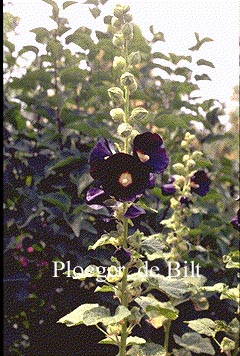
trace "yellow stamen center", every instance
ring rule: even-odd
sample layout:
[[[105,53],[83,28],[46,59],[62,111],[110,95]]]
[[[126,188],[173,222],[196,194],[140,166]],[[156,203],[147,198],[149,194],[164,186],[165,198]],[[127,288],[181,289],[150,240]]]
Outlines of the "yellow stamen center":
[[[133,182],[131,174],[129,172],[125,172],[121,174],[118,180],[119,183],[124,187],[128,187]]]

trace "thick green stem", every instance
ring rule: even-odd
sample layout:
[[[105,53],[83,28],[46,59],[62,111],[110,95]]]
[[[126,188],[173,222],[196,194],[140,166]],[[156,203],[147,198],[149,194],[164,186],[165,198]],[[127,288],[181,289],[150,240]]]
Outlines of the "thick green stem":
[[[171,321],[172,320],[168,319],[164,327],[165,335],[164,344],[164,348],[165,354],[163,355],[167,356],[168,355],[169,339],[170,333]]]

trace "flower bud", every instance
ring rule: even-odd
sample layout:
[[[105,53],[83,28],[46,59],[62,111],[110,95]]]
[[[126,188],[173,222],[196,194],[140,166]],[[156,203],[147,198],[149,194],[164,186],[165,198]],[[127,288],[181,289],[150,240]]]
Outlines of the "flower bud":
[[[126,23],[128,23],[132,21],[132,15],[130,14],[124,14],[124,19]]]
[[[112,41],[114,46],[119,47],[121,48],[124,44],[124,38],[122,33],[118,33],[113,36],[113,40]]]
[[[123,109],[119,108],[115,108],[110,111],[110,114],[113,120],[117,122],[121,122],[125,121],[126,118]]]
[[[124,12],[123,6],[121,5],[116,5],[113,11],[115,17],[120,18],[123,16]]]
[[[117,70],[123,70],[126,65],[126,60],[121,56],[115,56],[113,62],[113,68]]]
[[[189,142],[192,142],[196,137],[196,136],[191,134],[188,132],[186,132],[184,139]]]
[[[134,78],[134,82],[129,86],[129,90],[131,94],[136,91],[138,86],[137,87],[137,83]]]
[[[193,168],[196,164],[196,162],[192,159],[190,159],[187,164],[187,165],[189,168]]]
[[[184,155],[183,158],[183,162],[187,162],[190,158],[190,156],[188,155]]]
[[[184,165],[180,163],[177,163],[172,166],[172,167],[176,173],[183,174],[185,173],[185,169]]]
[[[148,114],[148,111],[145,109],[141,107],[138,107],[133,110],[132,110],[130,118],[132,120],[140,121],[144,119],[145,119]]]
[[[118,134],[122,136],[122,137],[126,137],[130,136],[133,129],[132,126],[127,123],[123,123],[121,124],[120,124],[117,130]]]
[[[129,59],[129,64],[132,65],[136,65],[140,63],[141,61],[141,56],[139,51],[135,52],[132,52],[129,56],[128,61]]]
[[[198,159],[202,157],[203,155],[204,154],[200,151],[194,151],[192,154],[192,158],[194,159]]]
[[[185,182],[185,177],[181,175],[174,175],[175,182],[174,180],[175,185],[176,185],[181,188],[184,186]]]
[[[117,335],[121,334],[122,329],[122,325],[119,323],[120,324],[116,324],[108,325],[107,328],[107,333],[110,335]]]
[[[179,204],[179,203],[175,198],[171,198],[170,200],[171,206],[173,209],[177,208]]]
[[[127,72],[123,74],[122,75],[120,79],[121,84],[124,86],[129,86],[134,83],[135,80],[134,75],[128,72]]]
[[[120,19],[116,18],[118,17],[113,16],[111,20],[111,25],[116,28],[119,29],[117,28],[121,28],[121,23]]]
[[[128,23],[124,25],[122,29],[122,34],[123,32],[124,39],[128,40],[132,40],[133,38],[133,25],[130,23]]]
[[[111,99],[115,102],[122,103],[124,102],[124,94],[122,90],[118,87],[112,87],[108,89],[108,94]]]
[[[181,143],[181,147],[183,148],[187,148],[189,146],[187,141],[183,140]]]

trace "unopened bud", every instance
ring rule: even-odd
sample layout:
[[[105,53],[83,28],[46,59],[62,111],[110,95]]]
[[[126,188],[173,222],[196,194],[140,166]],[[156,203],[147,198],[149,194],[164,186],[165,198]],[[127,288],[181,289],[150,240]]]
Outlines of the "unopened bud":
[[[120,79],[121,84],[124,86],[128,86],[128,87],[132,84],[133,84],[135,80],[134,75],[128,72],[127,72],[123,74],[122,75]]]
[[[148,111],[145,109],[141,107],[138,107],[133,110],[132,110],[130,118],[132,120],[140,121],[144,119],[145,119],[148,114]]]
[[[189,142],[192,142],[196,137],[196,136],[191,134],[188,132],[186,132],[184,139]]]
[[[120,124],[117,130],[118,134],[122,136],[122,137],[126,137],[130,136],[133,129],[132,126],[127,123],[123,123],[121,124]]]
[[[120,104],[124,102],[124,94],[122,90],[118,87],[112,87],[108,89],[108,94],[111,99],[115,102],[120,103]]]
[[[123,6],[121,5],[116,5],[113,11],[115,17],[120,18],[122,17],[124,13],[123,8]]]
[[[121,24],[121,20],[114,16],[113,16],[111,20],[111,25],[114,27],[118,29],[119,28],[121,28],[122,22]]]
[[[133,52],[129,55],[128,60],[130,65],[136,65],[140,63],[141,61],[141,56],[139,51],[135,52]]]
[[[138,86],[136,81],[134,78],[134,82],[129,86],[129,90],[131,94],[135,92],[136,91]]]
[[[122,47],[124,44],[124,38],[122,33],[118,33],[113,36],[113,40],[112,41],[114,46],[118,47]]]
[[[177,208],[179,204],[179,203],[175,198],[171,198],[170,200],[171,206],[173,209]]]
[[[192,154],[192,158],[194,159],[198,159],[202,157],[203,155],[204,154],[200,151],[194,151]]]
[[[189,168],[193,168],[196,164],[196,162],[192,159],[190,159],[187,164]]]
[[[172,167],[176,173],[183,174],[185,173],[185,169],[184,165],[180,163],[177,163],[172,166]]]
[[[132,15],[130,14],[124,14],[124,19],[126,23],[128,23],[132,21]]]
[[[117,122],[121,122],[125,121],[126,118],[123,109],[119,108],[115,108],[110,111],[110,114],[113,120]]]
[[[181,147],[183,148],[187,148],[189,145],[187,141],[183,140],[181,143]]]
[[[113,68],[117,70],[123,70],[125,68],[126,64],[126,60],[121,56],[115,56],[113,62]]]
[[[123,26],[122,31],[123,35],[126,40],[132,40],[133,38],[133,25],[130,23],[128,23]]]
[[[190,156],[188,155],[184,155],[183,158],[183,162],[187,162],[190,158]]]
[[[174,175],[175,180],[174,183],[176,185],[180,187],[180,188],[184,186],[185,182],[185,177],[181,175]]]

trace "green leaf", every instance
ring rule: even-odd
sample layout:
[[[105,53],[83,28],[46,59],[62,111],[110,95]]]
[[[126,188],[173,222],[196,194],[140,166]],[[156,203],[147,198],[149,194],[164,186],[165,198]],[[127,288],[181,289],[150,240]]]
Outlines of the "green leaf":
[[[148,342],[143,345],[135,345],[128,351],[127,355],[130,356],[136,356],[140,355],[147,356],[162,356],[166,355],[166,353],[161,345],[152,343],[153,342],[148,343]]]
[[[143,338],[135,336],[131,336],[127,337],[127,346],[134,345],[139,345],[147,343],[145,342],[147,341]]]
[[[63,9],[65,9],[70,6],[74,4],[77,4],[79,2],[75,1],[67,1],[63,3]]]
[[[170,58],[166,55],[160,52],[155,52],[152,54],[152,58],[157,59],[155,58],[163,59],[168,61],[169,59]]]
[[[59,9],[58,6],[55,1],[51,0],[42,0],[52,6],[52,14],[51,18],[55,21],[57,22],[59,13]]]
[[[50,172],[54,170],[56,170],[60,168],[66,167],[67,166],[81,161],[81,158],[76,157],[72,156],[70,156],[64,159],[62,159],[56,163],[48,169],[48,172]]]
[[[29,31],[32,32],[36,34],[36,41],[40,43],[46,43],[48,38],[49,38],[50,33],[49,32],[46,28],[42,27],[37,27],[39,28],[36,28]]]
[[[176,298],[178,299],[182,298],[190,291],[190,287],[184,280],[184,278],[172,278],[159,275],[156,274],[154,277],[149,277],[149,287],[156,289],[164,293],[170,297]]]
[[[146,310],[147,314],[149,312],[155,312],[156,315],[163,316],[167,319],[174,320],[178,318],[179,311],[173,307],[171,303],[169,302],[160,302],[156,305],[151,305],[147,306]]]
[[[200,75],[195,75],[194,77],[197,81],[204,80],[211,80],[211,79],[207,74],[204,74]]]
[[[180,337],[176,335],[174,335],[174,339],[177,344],[185,348],[185,349],[201,355],[204,350],[204,354],[215,355],[215,351],[213,347],[209,338],[204,338],[199,335],[200,334],[194,333],[185,333]]]
[[[240,251],[238,250],[230,252],[228,255],[224,255],[223,257],[223,261],[226,265],[226,268],[240,268]]]
[[[224,337],[223,340],[222,339],[220,346],[221,344],[221,352],[226,352],[224,353],[229,354],[229,350],[230,351],[235,349],[235,342],[227,337]]]
[[[215,337],[215,331],[214,331],[216,326],[215,322],[210,319],[206,318],[203,318],[199,319],[190,321],[186,321],[186,322],[188,325],[188,327],[200,334],[207,335],[205,336]]]
[[[110,317],[110,313],[109,309],[108,309],[103,306],[98,306],[96,307],[91,309],[84,312],[83,317],[83,323],[88,326],[92,325],[96,325],[101,322],[102,323],[105,318]]]
[[[66,44],[68,44],[72,42],[79,46],[84,50],[90,49],[94,43],[90,36],[91,32],[92,31],[85,27],[80,27],[72,34],[66,37]]]
[[[98,4],[98,0],[87,0],[83,3],[86,4],[91,4],[97,6]]]
[[[156,234],[158,235],[152,235],[148,237],[143,239],[141,243],[141,250],[143,250],[147,257],[149,261],[152,261],[159,258],[162,258],[163,254],[163,250],[165,246],[161,238],[162,237],[161,234]]]
[[[75,309],[71,312],[58,320],[58,323],[62,323],[69,327],[79,325],[83,323],[83,316],[86,311],[89,311],[98,307],[99,307],[99,305],[95,303],[96,304],[84,304]]]
[[[101,344],[105,344],[116,345],[116,342],[113,340],[109,338],[106,338],[101,340],[97,343]]]
[[[100,239],[98,239],[94,245],[90,245],[89,248],[89,250],[96,250],[98,247],[103,246],[109,244],[114,245],[112,246],[118,247],[120,244],[120,236],[111,236],[111,233],[107,234],[102,235]]]
[[[37,55],[39,51],[39,49],[35,46],[24,46],[19,52],[18,54],[19,56],[26,52],[31,51],[35,53]]]
[[[180,56],[173,53],[169,53],[170,59],[171,62],[176,65],[177,64],[182,60],[185,60],[191,63],[192,61],[192,57],[190,56]]]
[[[98,286],[95,290],[94,292],[105,292],[103,293],[108,292],[114,292],[115,290],[113,286],[108,285],[104,285],[102,286]]]
[[[240,284],[238,284],[238,286],[234,288],[224,289],[220,297],[220,300],[227,299],[229,299],[235,301],[239,306],[240,300]]]
[[[200,65],[198,66],[203,65],[208,66],[214,68],[215,68],[214,64],[212,62],[202,59],[201,59],[197,61],[197,65]]]
[[[41,196],[40,198],[45,201],[59,208],[64,212],[66,212],[69,210],[71,203],[71,199],[68,194],[67,194],[63,192],[58,192],[54,193],[49,193]]]
[[[100,8],[99,10],[96,6],[95,8],[89,8],[89,10],[94,18],[96,19],[101,13]]]
[[[200,48],[204,43],[213,41],[212,39],[207,37],[202,39],[201,41],[199,38],[198,32],[197,34],[195,31],[195,35],[197,42],[198,43],[194,46],[190,48],[189,49],[189,50],[194,51],[199,50]]]
[[[158,32],[154,34],[152,41],[154,43],[158,41],[165,41],[165,38],[163,33],[162,32]]]

